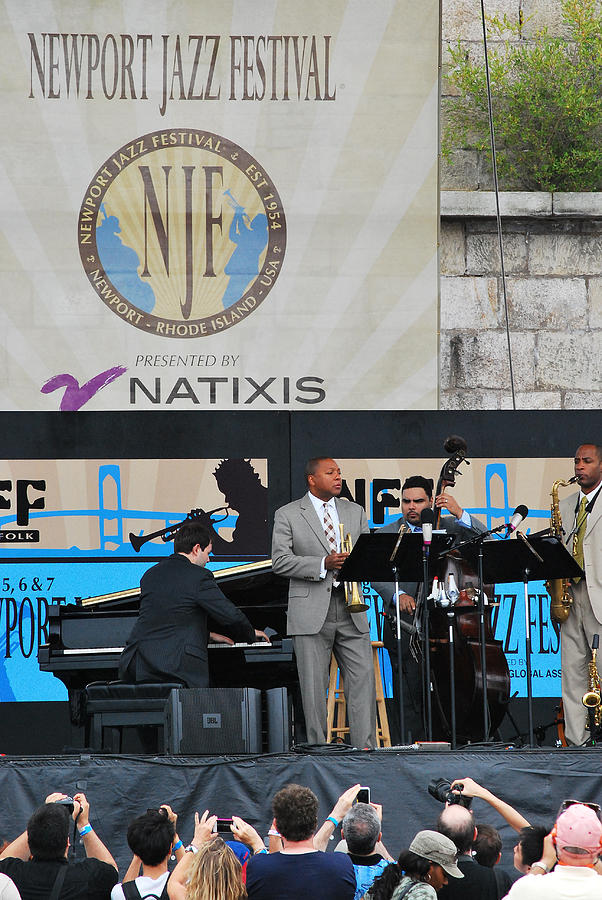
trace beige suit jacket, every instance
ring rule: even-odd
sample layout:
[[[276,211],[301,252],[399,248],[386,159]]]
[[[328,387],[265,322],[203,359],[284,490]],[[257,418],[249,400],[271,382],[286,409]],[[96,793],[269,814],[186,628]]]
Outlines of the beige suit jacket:
[[[602,624],[602,496],[598,496],[593,509],[588,517],[584,539],[584,567],[589,598],[595,618]],[[579,493],[574,493],[560,501],[559,507],[565,534],[564,543],[572,553],[573,531],[575,520],[575,510],[578,503]]]
[[[320,520],[308,495],[301,498],[278,509],[275,514],[272,544],[272,566],[275,573],[290,579],[287,621],[287,631],[288,635],[316,634],[321,630],[328,612],[332,587],[333,571],[327,571],[325,578],[320,578],[321,560],[331,552]],[[363,507],[338,497],[335,501],[339,520],[344,526],[345,534],[350,533],[353,545],[360,534],[370,531]],[[366,613],[355,613],[351,618],[359,632],[369,632],[369,626]]]

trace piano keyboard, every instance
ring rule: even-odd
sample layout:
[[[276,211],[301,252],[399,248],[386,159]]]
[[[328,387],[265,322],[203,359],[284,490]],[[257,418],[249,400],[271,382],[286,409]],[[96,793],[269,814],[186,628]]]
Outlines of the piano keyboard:
[[[87,647],[84,649],[80,648],[74,649],[63,649],[61,654],[66,656],[73,655],[81,655],[83,652],[85,655],[108,654],[121,654],[124,648],[122,647],[105,647],[95,648]],[[274,644],[263,641],[247,643],[244,642],[231,644],[223,643],[214,643],[212,642],[208,644],[208,649],[214,650],[223,649],[243,649],[272,648]]]

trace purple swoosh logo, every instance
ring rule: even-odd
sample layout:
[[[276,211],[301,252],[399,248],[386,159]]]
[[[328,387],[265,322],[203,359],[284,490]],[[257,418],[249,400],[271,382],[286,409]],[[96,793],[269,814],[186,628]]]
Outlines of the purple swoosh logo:
[[[81,386],[75,377],[67,373],[60,374],[52,377],[41,386],[41,392],[48,394],[60,388],[66,388],[59,407],[60,411],[74,411],[78,410],[102,389],[122,375],[127,371],[126,367],[116,366],[99,373]]]

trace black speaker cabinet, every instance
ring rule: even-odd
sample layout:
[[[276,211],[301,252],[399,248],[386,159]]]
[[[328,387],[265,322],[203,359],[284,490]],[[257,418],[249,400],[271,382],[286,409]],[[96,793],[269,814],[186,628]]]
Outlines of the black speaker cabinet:
[[[172,690],[166,707],[165,752],[170,755],[191,755],[258,754],[262,751],[261,728],[261,690],[249,688],[197,688]]]
[[[267,732],[267,749],[269,753],[276,753],[287,752],[291,749],[292,737],[292,704],[285,686],[266,690]]]

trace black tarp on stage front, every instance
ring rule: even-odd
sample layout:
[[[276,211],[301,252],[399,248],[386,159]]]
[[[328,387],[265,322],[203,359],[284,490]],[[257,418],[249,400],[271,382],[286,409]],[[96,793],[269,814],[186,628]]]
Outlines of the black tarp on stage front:
[[[194,811],[207,809],[221,816],[241,815],[265,835],[271,821],[270,798],[283,784],[293,781],[310,786],[319,797],[321,821],[328,814],[340,792],[356,782],[371,786],[373,802],[383,803],[383,840],[393,855],[408,844],[417,830],[433,827],[442,806],[426,792],[431,778],[471,776],[522,812],[532,824],[539,823],[551,826],[561,801],[566,798],[602,802],[602,751],[596,749],[566,750],[490,750],[447,752],[402,750],[398,751],[292,753],[254,757],[156,757],[108,756],[0,757],[1,836],[11,839],[23,830],[30,812],[52,791],[85,792],[90,802],[92,825],[111,850],[123,874],[131,859],[125,838],[128,821],[148,808],[168,802],[179,814],[178,831],[186,844],[192,837]],[[500,829],[504,842],[503,863],[510,869],[516,835],[486,803],[477,799],[473,805],[477,822],[488,822]]]

